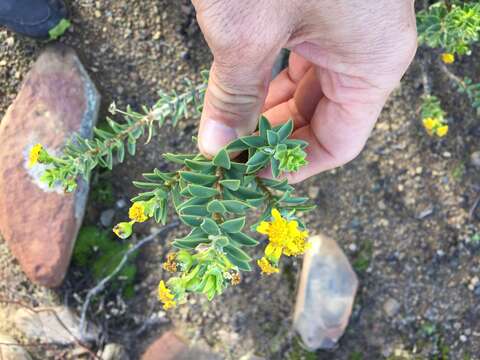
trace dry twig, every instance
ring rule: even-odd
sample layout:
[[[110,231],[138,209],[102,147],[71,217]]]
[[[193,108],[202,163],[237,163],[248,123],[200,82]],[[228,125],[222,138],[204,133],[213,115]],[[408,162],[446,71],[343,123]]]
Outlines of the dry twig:
[[[92,299],[102,291],[104,290],[106,285],[120,272],[127,262],[129,257],[135,252],[139,250],[143,246],[152,241],[159,235],[167,232],[179,225],[179,221],[174,221],[152,234],[144,238],[137,243],[126,251],[117,267],[107,276],[100,281],[96,286],[88,291],[85,301],[82,307],[80,322],[80,332],[83,336],[85,331],[86,323],[86,317],[89,306]]]

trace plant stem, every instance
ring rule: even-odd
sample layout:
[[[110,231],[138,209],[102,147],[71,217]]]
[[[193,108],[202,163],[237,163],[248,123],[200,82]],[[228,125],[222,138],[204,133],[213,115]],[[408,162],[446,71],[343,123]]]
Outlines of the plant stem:
[[[125,141],[129,134],[140,128],[141,128],[155,121],[161,121],[174,112],[174,106],[171,101],[159,107],[154,109],[125,129],[103,143],[105,148],[109,148],[111,147],[120,141]],[[189,104],[195,100],[196,95],[204,92],[206,88],[206,84],[201,84],[190,91],[180,95],[175,100],[176,103],[184,103]],[[78,158],[74,159],[77,166],[87,159],[94,157],[101,152],[101,146],[95,146],[84,152]],[[127,115],[129,114],[118,110],[117,111],[123,114]]]

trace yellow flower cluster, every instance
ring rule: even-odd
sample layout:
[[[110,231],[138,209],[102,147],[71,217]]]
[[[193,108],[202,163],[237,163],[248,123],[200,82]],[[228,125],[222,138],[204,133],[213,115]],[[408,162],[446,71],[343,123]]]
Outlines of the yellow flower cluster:
[[[176,272],[177,270],[176,255],[175,253],[171,253],[167,255],[167,261],[163,263],[162,268],[163,266],[163,269],[169,272]]]
[[[176,301],[174,300],[174,296],[165,284],[163,280],[159,282],[158,291],[158,296],[159,300],[163,303],[163,307],[166,311],[167,310],[176,306]]]
[[[40,144],[35,144],[30,151],[29,156],[29,161],[28,165],[29,167],[33,167],[35,164],[39,162],[40,154],[43,149],[42,145]]]
[[[279,269],[270,263],[268,259],[265,257],[263,257],[259,260],[257,260],[257,263],[261,270],[263,274],[269,274],[278,273],[279,271]]]
[[[260,233],[268,236],[269,243],[265,249],[265,256],[257,262],[263,273],[269,274],[278,272],[278,268],[272,264],[277,264],[282,255],[291,256],[297,256],[303,254],[311,245],[306,241],[308,237],[308,232],[299,229],[297,221],[284,219],[277,209],[272,209],[272,221],[268,222],[264,221],[260,223],[256,230]]]
[[[435,135],[439,137],[443,137],[447,135],[449,128],[445,123],[436,118],[428,117],[422,120],[424,128],[426,129],[427,133],[431,136]]]
[[[455,61],[455,57],[454,54],[450,53],[444,53],[441,55],[442,61],[446,64],[451,64]]]
[[[146,213],[146,208],[144,202],[136,202],[131,206],[129,210],[129,214],[130,222],[122,222],[118,224],[113,228],[113,232],[119,237],[123,239],[128,238],[132,234],[133,230],[133,225],[137,222],[143,222],[149,219]]]
[[[136,202],[130,207],[129,212],[129,218],[134,221],[139,223],[144,222],[149,219],[147,215],[146,217],[145,210],[145,205],[141,202]]]
[[[231,284],[235,286],[240,284],[241,280],[241,278],[240,273],[236,272],[235,273],[231,275],[231,280],[230,278]]]

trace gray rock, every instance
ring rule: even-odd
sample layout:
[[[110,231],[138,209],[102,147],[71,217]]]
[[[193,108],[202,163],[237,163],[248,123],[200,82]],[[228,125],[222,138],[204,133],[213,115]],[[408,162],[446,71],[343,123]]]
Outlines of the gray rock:
[[[42,308],[37,308],[33,311],[25,308],[21,308],[15,313],[14,320],[15,325],[27,338],[49,344],[69,345],[76,343],[75,339],[80,339],[85,342],[93,342],[97,340],[99,336],[99,332],[97,328],[88,323],[83,338],[81,335],[79,319],[69,308],[61,306],[56,307]]]
[[[401,304],[396,300],[392,298],[390,298],[386,300],[383,306],[384,312],[385,312],[387,316],[392,317],[396,315],[399,312]]]
[[[0,359],[5,360],[32,360],[32,359],[28,352],[13,338],[8,335],[0,333]]]
[[[358,287],[358,279],[347,258],[335,241],[321,234],[310,239],[313,247],[305,254],[295,307],[293,327],[298,332],[306,346],[311,350],[333,348],[343,334],[348,322],[351,313],[355,295]]]
[[[114,216],[115,216],[115,211],[112,209],[108,209],[103,211],[102,212],[100,215],[100,221],[101,225],[108,228],[109,227],[112,225]]]
[[[66,142],[76,133],[89,138],[97,118],[100,99],[98,93],[74,51],[62,45],[49,46],[40,56],[27,75],[19,93],[0,124],[0,231],[22,269],[33,282],[48,287],[55,287],[60,285],[67,271],[78,230],[82,223],[88,192],[88,184],[81,180],[75,192],[66,194],[60,188],[52,189],[39,180],[45,166],[39,164],[30,169],[28,165],[28,155],[34,144],[40,143],[54,154],[60,153]]]
[[[118,209],[122,209],[126,207],[127,205],[127,201],[126,203],[125,199],[120,199],[116,201],[115,205]]]
[[[480,168],[480,151],[476,151],[471,154],[470,158],[472,165],[478,168]]]

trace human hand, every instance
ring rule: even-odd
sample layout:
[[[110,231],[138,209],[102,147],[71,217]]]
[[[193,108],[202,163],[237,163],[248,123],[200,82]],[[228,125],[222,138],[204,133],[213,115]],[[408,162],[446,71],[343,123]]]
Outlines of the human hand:
[[[416,48],[416,32],[413,0],[390,0],[378,1],[352,0],[193,0],[199,24],[214,55],[199,131],[199,148],[205,155],[212,156],[222,147],[239,136],[250,134],[256,129],[259,112],[263,112],[272,123],[279,124],[293,118],[295,126],[293,137],[308,141],[307,151],[309,164],[296,173],[288,174],[290,183],[299,182],[312,175],[342,165],[356,157],[363,147],[390,93],[397,85],[414,56]],[[288,68],[271,82],[271,69],[281,48],[292,49]]]

